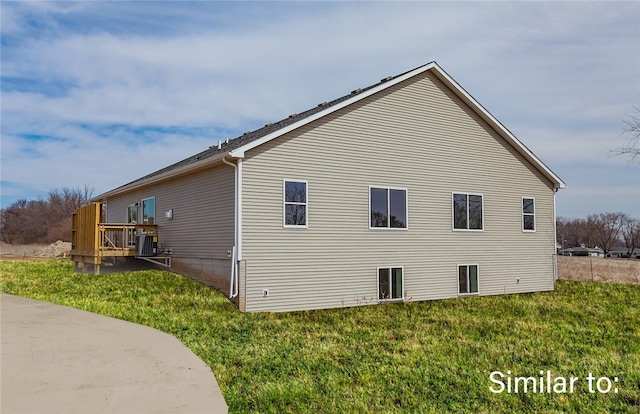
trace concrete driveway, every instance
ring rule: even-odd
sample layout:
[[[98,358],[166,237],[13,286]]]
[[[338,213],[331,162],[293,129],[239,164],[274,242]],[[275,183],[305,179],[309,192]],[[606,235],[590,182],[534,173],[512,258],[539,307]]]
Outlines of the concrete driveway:
[[[227,413],[227,407],[211,369],[174,337],[151,328],[71,308],[14,296],[2,294],[1,299],[1,401],[0,410],[2,414],[23,413],[86,413],[93,414],[110,413]]]

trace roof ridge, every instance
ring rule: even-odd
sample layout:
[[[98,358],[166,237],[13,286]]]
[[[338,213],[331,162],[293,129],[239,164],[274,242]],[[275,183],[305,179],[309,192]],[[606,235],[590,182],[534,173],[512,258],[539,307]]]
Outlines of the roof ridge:
[[[211,162],[216,162],[227,155],[234,157],[243,157],[245,152],[319,118],[378,92],[408,79],[427,70],[434,69],[435,75],[449,87],[468,105],[486,121],[520,153],[554,183],[554,188],[565,188],[566,184],[557,176],[528,148],[520,141],[470,94],[433,61],[396,75],[385,77],[375,84],[362,88],[358,88],[345,95],[329,101],[325,101],[300,113],[295,113],[278,121],[267,123],[262,127],[255,130],[246,132],[239,137],[219,141],[218,145],[213,145],[201,152],[130,182],[95,198],[99,199],[108,195],[132,189],[144,184],[144,181],[167,174],[175,170],[197,169],[199,166],[188,167],[211,158]],[[176,174],[182,173],[176,170]]]
[[[192,164],[224,152],[228,152],[279,130],[324,110],[332,107],[344,101],[406,74],[434,63],[433,61],[401,73],[383,78],[378,82],[372,85],[362,88],[357,88],[353,90],[348,94],[341,96],[330,101],[324,101],[317,105],[301,112],[292,114],[285,118],[272,122],[268,122],[264,126],[251,131],[248,131],[237,137],[221,140],[221,145],[214,144],[205,150],[134,180],[115,189],[116,190],[174,169],[180,167]]]

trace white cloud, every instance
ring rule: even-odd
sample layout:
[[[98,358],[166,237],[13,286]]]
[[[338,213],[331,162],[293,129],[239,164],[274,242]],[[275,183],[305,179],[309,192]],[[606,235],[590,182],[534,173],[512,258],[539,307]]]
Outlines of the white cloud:
[[[199,151],[218,141],[336,97],[434,59],[558,174],[564,179],[576,165],[616,165],[620,161],[606,159],[606,147],[618,138],[623,117],[640,98],[640,62],[630,57],[640,41],[640,4],[636,3],[328,3],[231,3],[203,2],[186,5],[176,2],[149,3],[141,2],[24,3],[2,2],[2,53],[2,179],[40,190],[75,184],[79,170],[100,192],[120,184]],[[42,157],[12,160],[35,142],[26,135],[56,137],[36,141]],[[124,168],[114,168],[105,152],[117,155]],[[142,127],[148,147],[132,145],[140,133]],[[114,137],[103,136],[114,126]],[[623,181],[620,188],[628,186],[632,177]],[[141,166],[140,158],[154,160]]]
[[[159,134],[143,139],[137,134],[120,133],[117,139],[97,135],[91,132],[67,127],[55,132],[55,136],[66,136],[75,138],[63,140],[36,140],[13,137],[5,142],[3,138],[2,169],[2,180],[12,183],[26,182],[39,193],[43,194],[52,189],[66,186],[77,187],[87,184],[93,185],[99,192],[118,186],[198,152],[214,143],[213,137],[203,136],[186,136],[178,134]],[[19,196],[20,187],[3,188],[3,196]]]

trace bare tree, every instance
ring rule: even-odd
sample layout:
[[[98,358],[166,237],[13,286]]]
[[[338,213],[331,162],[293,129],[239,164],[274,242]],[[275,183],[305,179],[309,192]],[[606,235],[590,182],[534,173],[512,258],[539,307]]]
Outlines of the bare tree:
[[[556,241],[561,244],[562,249],[575,246],[569,241],[570,234],[569,236],[570,230],[569,226],[572,219],[570,219],[560,216],[556,218]]]
[[[630,162],[640,162],[640,106],[634,106],[634,113],[628,116],[628,119],[624,120],[626,126],[623,133],[627,138],[626,142],[620,146],[612,149],[610,149],[610,153],[615,156],[623,156],[628,158]]]
[[[561,244],[563,248],[575,247],[585,245],[583,246],[593,247],[596,243],[594,239],[593,222],[583,219],[571,219],[563,217],[558,217],[556,223],[557,241]]]
[[[640,220],[633,218],[626,214],[623,219],[622,233],[622,237],[624,244],[627,249],[627,257],[631,258],[635,249],[640,246]]]
[[[615,245],[620,244],[620,238],[624,221],[625,213],[600,213],[587,216],[587,221],[589,224],[591,229],[594,242],[604,251],[605,257]]]
[[[94,190],[85,184],[84,188],[76,189],[65,188],[52,190],[46,199],[30,200],[20,199],[1,211],[0,218],[0,239],[6,243],[15,244],[48,243],[58,240],[70,241],[71,216],[76,209],[88,203]]]

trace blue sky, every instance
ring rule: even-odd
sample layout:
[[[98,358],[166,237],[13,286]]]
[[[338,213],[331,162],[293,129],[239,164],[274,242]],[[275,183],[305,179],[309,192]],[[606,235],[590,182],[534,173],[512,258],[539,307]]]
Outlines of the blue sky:
[[[1,183],[2,208],[19,198],[36,198],[55,188],[93,186],[96,195],[201,151],[221,139],[232,138],[279,119],[434,60],[568,184],[557,196],[557,215],[576,217],[607,211],[621,211],[640,218],[640,165],[608,156],[607,149],[624,143],[623,121],[640,103],[640,2],[172,2],[23,2],[1,1]]]

